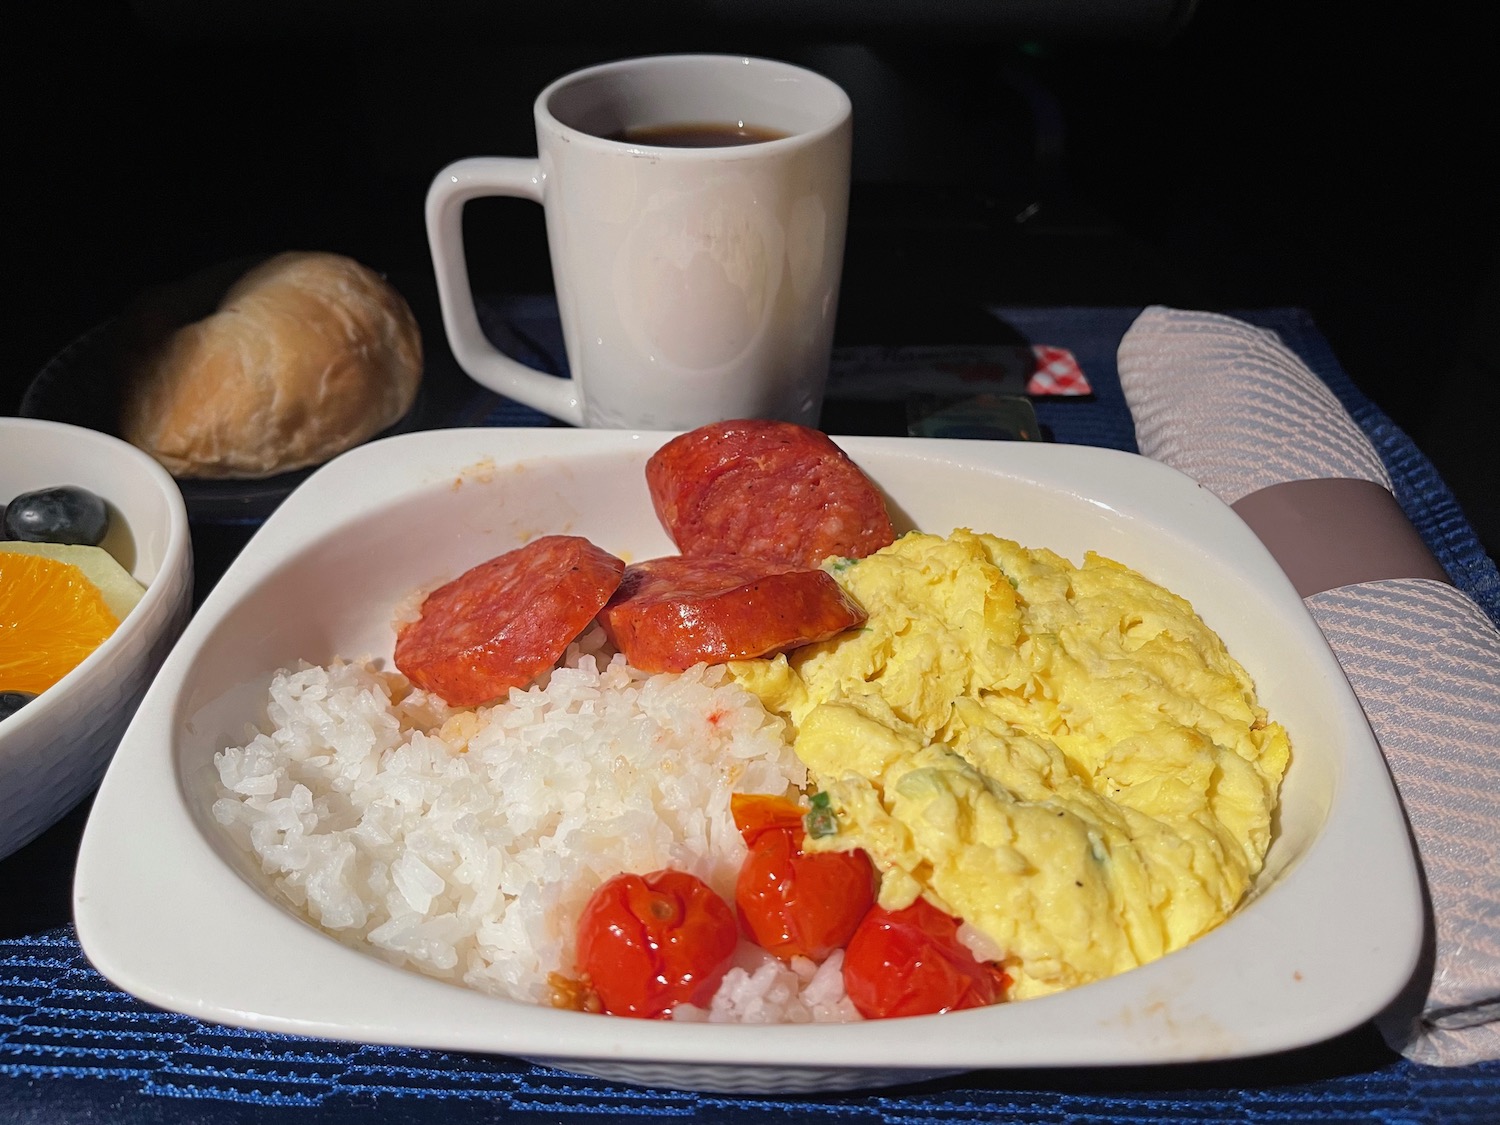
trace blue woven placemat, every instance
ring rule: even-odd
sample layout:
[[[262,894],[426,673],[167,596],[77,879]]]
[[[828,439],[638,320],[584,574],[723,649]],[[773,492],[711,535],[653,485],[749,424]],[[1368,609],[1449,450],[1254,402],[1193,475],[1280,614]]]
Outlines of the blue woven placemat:
[[[70,928],[0,941],[0,1124],[77,1122],[322,1123],[376,1120],[423,1122],[624,1122],[650,1115],[705,1122],[759,1122],[771,1117],[810,1122],[940,1123],[1048,1122],[1111,1125],[1187,1122],[1484,1125],[1500,1121],[1500,1062],[1453,1070],[1419,1066],[1393,1055],[1368,1027],[1318,1046],[1263,1059],[1164,1068],[980,1072],[911,1087],[822,1098],[746,1098],[632,1088],[498,1057],[336,1043],[219,1027],[155,1010],[116,990],[88,965]],[[1373,440],[1396,482],[1398,500],[1454,579],[1500,623],[1500,578],[1442,480],[1419,450],[1348,378],[1311,320],[1297,309],[1241,310],[1240,317],[1277,331],[1329,385]],[[1039,419],[1055,440],[1135,450],[1134,434],[1115,370],[1115,348],[1137,309],[999,309],[996,314],[1029,341],[1072,349],[1095,387],[1091,399],[1039,403]],[[551,301],[529,298],[488,304],[485,329],[524,359],[560,373],[561,346]],[[546,425],[548,420],[525,407],[490,397],[475,414],[492,425]]]

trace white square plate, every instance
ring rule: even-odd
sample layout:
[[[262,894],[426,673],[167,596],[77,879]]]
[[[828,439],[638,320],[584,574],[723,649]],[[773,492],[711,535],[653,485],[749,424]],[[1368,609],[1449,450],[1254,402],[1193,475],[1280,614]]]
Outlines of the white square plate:
[[[115,984],[155,1005],[218,1023],[328,1038],[520,1056],[619,1080],[723,1091],[815,1091],[883,1085],[976,1068],[1158,1063],[1246,1056],[1304,1045],[1347,1031],[1380,1011],[1411,976],[1423,931],[1419,886],[1403,817],[1382,758],[1351,689],[1312,618],[1266,550],[1232,511],[1185,476],[1139,456],[1087,447],[901,438],[841,438],[840,443],[886,493],[896,525],[945,535],[958,525],[1053,549],[1077,562],[1088,548],[1123,562],[1188,598],[1255,678],[1263,705],[1288,728],[1294,747],[1275,839],[1252,900],[1220,928],[1183,950],[1111,979],[1041,999],[935,1016],[840,1025],[725,1026],[622,1019],[518,1004],[400,970],[336,942],[273,901],[254,861],[237,851],[212,817],[216,751],[242,741],[246,724],[261,720],[263,692],[273,670],[302,660],[391,655],[391,608],[407,594],[545,533],[581,534],[629,561],[675,552],[653,512],[642,474],[647,457],[671,435],[622,431],[477,429],[413,433],[359,447],[316,472],[267,520],[192,619],[125,735],[93,808],[78,860],[74,914],[85,954]]]

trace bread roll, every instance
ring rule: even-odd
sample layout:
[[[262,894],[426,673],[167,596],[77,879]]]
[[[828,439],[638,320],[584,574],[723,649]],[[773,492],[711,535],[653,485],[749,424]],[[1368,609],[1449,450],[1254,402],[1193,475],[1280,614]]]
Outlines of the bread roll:
[[[283,253],[251,269],[229,289],[212,315],[176,330],[137,365],[123,401],[120,432],[125,439],[149,453],[176,476],[186,478],[260,478],[322,462],[382,431],[405,414],[414,401],[423,368],[419,326],[402,296],[374,272],[354,260],[333,253]]]

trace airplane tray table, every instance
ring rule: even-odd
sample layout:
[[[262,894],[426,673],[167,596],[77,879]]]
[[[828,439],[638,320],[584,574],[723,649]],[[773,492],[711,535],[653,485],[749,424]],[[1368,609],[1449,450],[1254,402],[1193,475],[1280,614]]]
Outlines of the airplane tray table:
[[[1309,1048],[1243,1061],[1119,1069],[979,1071],[919,1085],[810,1098],[743,1097],[631,1087],[506,1058],[322,1041],[237,1030],[155,1010],[114,988],[88,964],[69,924],[29,927],[25,897],[69,881],[83,809],[37,841],[0,864],[0,1009],[0,1125],[28,1122],[328,1123],[373,1119],[421,1122],[616,1122],[660,1114],[691,1121],[758,1121],[775,1113],[797,1121],[946,1122],[1053,1121],[1100,1123],[1155,1121],[1479,1123],[1500,1120],[1500,1060],[1456,1069],[1422,1066],[1394,1054],[1370,1026]],[[1237,310],[1233,315],[1275,331],[1322,378],[1374,443],[1408,518],[1460,588],[1500,623],[1500,576],[1431,462],[1351,381],[1308,314],[1296,308]],[[1115,350],[1139,308],[1060,308],[995,309],[999,322],[1017,339],[1068,349],[1090,381],[1090,396],[1036,399],[1037,417],[1048,440],[1136,451],[1134,432],[1116,372]],[[560,334],[550,298],[491,299],[481,305],[487,332],[540,367],[561,368]],[[476,390],[457,407],[453,425],[547,425],[548,420],[528,409]]]

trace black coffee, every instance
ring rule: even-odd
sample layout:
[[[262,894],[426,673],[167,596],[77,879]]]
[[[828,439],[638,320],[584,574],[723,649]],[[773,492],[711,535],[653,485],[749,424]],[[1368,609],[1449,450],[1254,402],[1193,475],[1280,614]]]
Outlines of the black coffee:
[[[664,147],[702,148],[738,146],[760,143],[785,138],[788,133],[741,122],[691,122],[633,127],[612,135],[608,139],[637,144]]]

